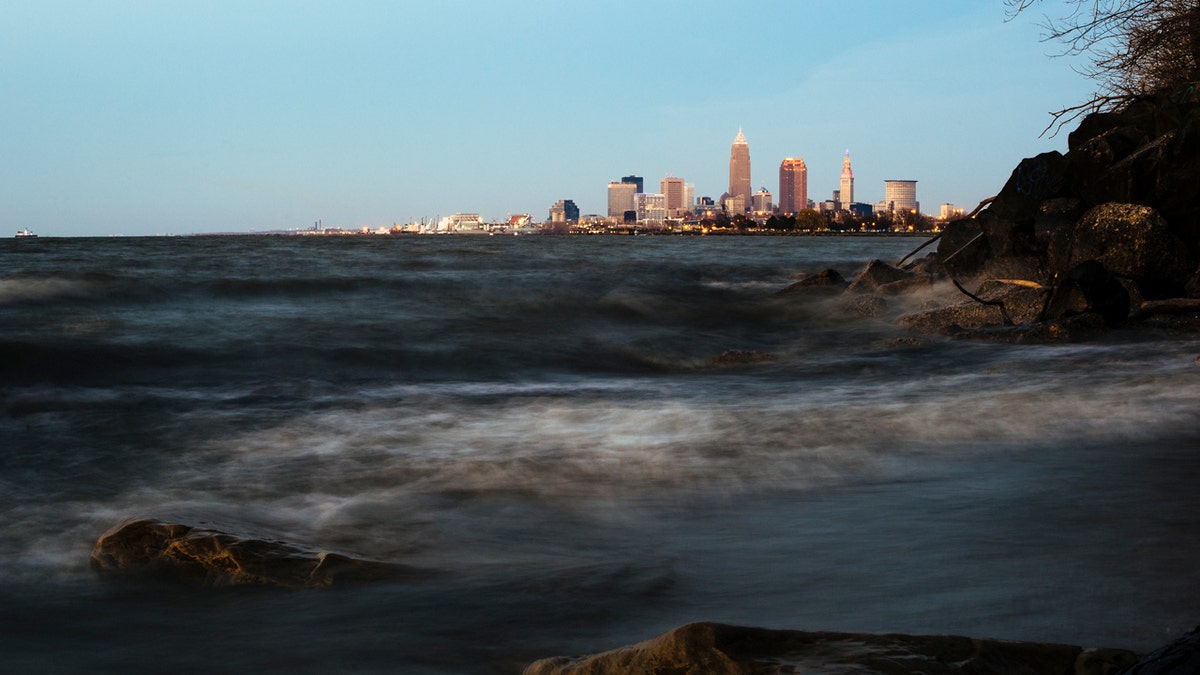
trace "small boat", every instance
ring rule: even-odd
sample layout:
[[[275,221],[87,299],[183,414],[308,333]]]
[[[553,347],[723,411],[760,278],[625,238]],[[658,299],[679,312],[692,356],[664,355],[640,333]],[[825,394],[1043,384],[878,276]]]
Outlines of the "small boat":
[[[36,238],[38,235],[32,232],[27,228],[23,228],[17,232],[15,236],[18,238]]]

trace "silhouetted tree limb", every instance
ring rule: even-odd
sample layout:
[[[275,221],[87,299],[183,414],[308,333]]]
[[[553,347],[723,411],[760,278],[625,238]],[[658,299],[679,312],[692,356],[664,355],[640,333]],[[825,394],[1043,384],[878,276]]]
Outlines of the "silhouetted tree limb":
[[[1056,133],[1064,125],[1092,112],[1118,109],[1140,96],[1168,87],[1195,86],[1200,80],[1200,0],[1063,0],[1064,14],[1057,18],[1046,17],[1042,26],[1047,30],[1044,40],[1061,43],[1064,47],[1062,55],[1089,57],[1091,64],[1077,69],[1084,75],[1097,81],[1099,88],[1089,101],[1051,113],[1053,119],[1044,132],[1054,128]],[[1010,18],[1039,5],[1045,4],[1044,0],[1004,0]]]

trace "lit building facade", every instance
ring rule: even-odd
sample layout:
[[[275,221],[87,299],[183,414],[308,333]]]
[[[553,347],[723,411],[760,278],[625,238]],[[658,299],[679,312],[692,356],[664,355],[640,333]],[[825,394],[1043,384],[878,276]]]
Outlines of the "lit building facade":
[[[637,217],[637,222],[663,222],[667,217],[666,196],[660,193],[649,194],[645,193],[638,193],[635,198]]]
[[[608,187],[608,206],[607,215],[611,218],[623,218],[626,211],[635,210],[635,197],[638,192],[637,186],[634,182],[609,182]]]
[[[893,213],[901,211],[914,211],[919,213],[920,207],[916,195],[916,180],[885,180],[885,195],[883,204],[884,210]]]
[[[549,209],[549,218],[551,223],[557,223],[578,222],[579,218],[579,210],[576,204],[571,200],[559,200]]]
[[[636,188],[635,194],[644,192],[644,177],[633,175],[621,177],[621,183],[635,184]]]
[[[838,199],[842,209],[848,210],[850,205],[854,203],[854,179],[849,152],[847,148],[844,158],[842,170],[839,183],[840,190]]]
[[[742,197],[743,207],[750,204],[752,198],[751,175],[751,162],[748,144],[742,130],[740,128],[731,148],[729,167],[729,184],[728,195],[732,198]]]
[[[779,207],[781,212],[785,214],[794,214],[807,208],[808,204],[807,185],[807,169],[803,158],[785,158],[780,165],[779,174]]]
[[[773,211],[773,198],[771,193],[764,186],[752,196],[752,205],[751,209],[754,213],[759,215],[768,214]]]
[[[666,200],[666,209],[669,217],[677,217],[682,215],[687,212],[689,206],[685,192],[685,181],[681,178],[668,176],[660,179],[660,193],[664,195]]]

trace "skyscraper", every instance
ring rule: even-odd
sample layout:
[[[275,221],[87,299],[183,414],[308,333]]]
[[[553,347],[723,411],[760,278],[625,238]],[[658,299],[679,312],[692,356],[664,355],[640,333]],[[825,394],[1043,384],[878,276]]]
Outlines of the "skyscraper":
[[[635,209],[635,196],[638,191],[637,184],[630,182],[609,182],[608,187],[608,216],[612,218],[623,218],[626,211],[631,211]]]
[[[636,189],[635,194],[644,192],[644,181],[642,176],[630,175],[628,176],[622,177],[621,182],[636,185]]]
[[[854,197],[853,186],[854,180],[848,148],[845,153],[840,180],[840,208],[844,210],[848,210],[851,204],[854,203]]]
[[[807,169],[803,158],[785,158],[780,165],[779,174],[779,207],[782,214],[794,214],[806,209],[808,205],[807,184]]]
[[[685,196],[685,184],[682,178],[674,177],[668,175],[660,180],[660,193],[664,195],[666,199],[666,209],[669,217],[675,217],[680,215],[687,210],[688,206]]]
[[[748,144],[742,130],[740,129],[731,147],[729,170],[729,188],[728,193],[730,197],[743,197],[743,204],[749,205],[752,199],[751,176],[751,164]]]

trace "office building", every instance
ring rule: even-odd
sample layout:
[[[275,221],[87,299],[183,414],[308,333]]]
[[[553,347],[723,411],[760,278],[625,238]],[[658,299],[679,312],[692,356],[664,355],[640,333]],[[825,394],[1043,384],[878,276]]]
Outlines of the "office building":
[[[623,218],[626,211],[635,210],[635,196],[638,192],[637,184],[632,182],[609,182],[608,187],[608,204],[607,215],[612,218]]]
[[[635,194],[644,192],[644,182],[643,177],[639,176],[632,175],[628,176],[622,177],[621,182],[636,185],[636,189]]]
[[[785,158],[780,165],[779,174],[779,208],[781,213],[788,214],[794,214],[808,208],[807,181],[807,169],[803,158]]]
[[[579,222],[579,210],[576,204],[571,200],[559,200],[550,208],[549,215],[550,222],[555,223]]]
[[[916,197],[916,180],[885,180],[885,196],[883,204],[885,210],[893,213],[903,211],[919,212],[920,207]]]
[[[685,194],[685,184],[683,179],[669,175],[660,180],[660,193],[664,195],[667,213],[672,218],[681,216],[687,211],[689,206]]]
[[[667,219],[666,196],[660,193],[648,194],[644,193],[640,193],[635,196],[636,212],[637,221],[640,223],[645,222],[661,222]]]
[[[751,177],[751,162],[748,144],[742,130],[740,127],[738,133],[731,147],[729,167],[729,185],[728,194],[731,198],[742,197],[742,205],[750,205],[752,196]]]
[[[772,194],[763,186],[759,191],[754,194],[752,198],[752,205],[751,210],[758,215],[764,215],[773,212]]]

